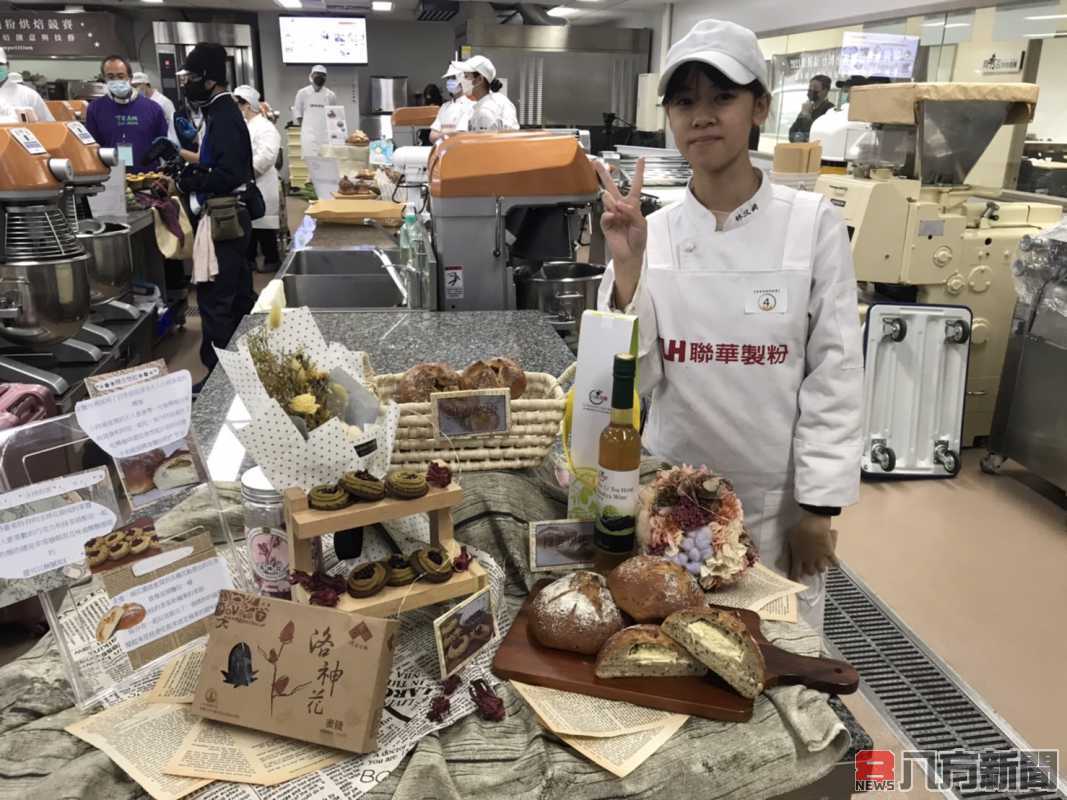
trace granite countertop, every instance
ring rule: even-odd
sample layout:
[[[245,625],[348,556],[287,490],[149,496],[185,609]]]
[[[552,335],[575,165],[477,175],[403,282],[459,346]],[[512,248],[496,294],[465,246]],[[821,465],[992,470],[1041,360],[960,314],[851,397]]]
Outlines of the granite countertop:
[[[340,342],[351,349],[367,351],[374,369],[378,374],[401,372],[416,364],[431,361],[444,361],[459,369],[480,358],[503,356],[514,358],[528,371],[559,375],[575,358],[560,337],[543,319],[540,311],[478,312],[413,312],[400,310],[381,312],[315,312],[315,318],[326,340]],[[248,423],[249,415],[237,398],[221,367],[211,375],[193,408],[193,428],[207,461],[212,478],[224,481],[238,480],[243,468],[251,466],[232,430]],[[264,320],[263,315],[253,315],[242,320],[234,341]]]
[[[331,248],[346,247],[358,245],[371,245],[383,247],[395,247],[397,243],[376,228],[368,226],[347,225],[317,222],[314,234],[309,246],[313,248]]]

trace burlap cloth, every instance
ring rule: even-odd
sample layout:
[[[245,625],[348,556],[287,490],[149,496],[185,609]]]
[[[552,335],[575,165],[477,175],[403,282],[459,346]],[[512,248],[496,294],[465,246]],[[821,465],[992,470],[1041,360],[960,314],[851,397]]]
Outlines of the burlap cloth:
[[[746,724],[720,723],[693,717],[655,754],[625,779],[617,779],[577,754],[540,726],[523,702],[505,682],[498,687],[509,714],[503,723],[488,723],[471,716],[420,742],[398,770],[368,796],[401,800],[485,800],[506,797],[512,800],[619,798],[728,798],[742,800],[770,797],[812,783],[830,771],[850,747],[849,733],[823,694],[795,686],[770,690],[756,701],[752,720]],[[25,655],[0,670],[0,797],[97,800],[143,797],[143,792],[109,758],[63,730],[78,717],[51,633]],[[566,513],[562,495],[538,471],[469,474],[461,477],[466,496],[456,515],[456,538],[489,552],[507,572],[505,614],[514,615],[535,578],[528,572],[528,521],[560,518]],[[820,643],[817,634],[807,626],[767,623],[763,629],[771,641],[800,654],[818,654]],[[194,497],[173,512],[182,515],[183,526],[194,520],[217,528],[209,508]],[[235,532],[241,531],[239,497],[235,486],[222,486],[220,493]]]

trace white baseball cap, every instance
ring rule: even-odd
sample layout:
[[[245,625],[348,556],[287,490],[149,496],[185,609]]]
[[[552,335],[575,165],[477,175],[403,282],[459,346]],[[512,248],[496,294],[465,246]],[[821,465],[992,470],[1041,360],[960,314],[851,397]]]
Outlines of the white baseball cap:
[[[759,47],[756,35],[750,30],[734,23],[712,19],[707,19],[699,22],[681,39],[670,48],[659,81],[658,92],[663,95],[672,76],[679,67],[688,62],[699,62],[712,66],[733,82],[742,86],[757,81],[766,89],[769,83],[765,58]]]
[[[146,85],[150,82],[146,73],[142,72],[134,72],[130,82],[133,85]]]
[[[310,72],[310,74],[320,73],[324,75],[328,74],[327,68],[324,65],[318,64],[313,66]]]
[[[461,62],[452,61],[449,66],[448,70],[440,77],[445,78],[458,77],[462,75],[464,70],[461,67]]]
[[[254,111],[259,112],[261,99],[260,94],[255,88],[249,85],[242,85],[237,87],[233,90],[233,94],[248,103]]]
[[[490,84],[496,78],[496,69],[490,60],[486,57],[482,55],[476,55],[465,61],[459,62],[454,65],[462,73],[477,73],[483,75]]]

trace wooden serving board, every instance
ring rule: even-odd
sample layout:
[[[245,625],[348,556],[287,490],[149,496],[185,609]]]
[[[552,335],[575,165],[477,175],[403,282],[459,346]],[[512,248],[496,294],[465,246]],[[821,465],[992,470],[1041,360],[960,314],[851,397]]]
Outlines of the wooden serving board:
[[[528,605],[547,581],[538,584],[525,602],[493,661],[493,671],[498,677],[546,687],[716,720],[743,722],[751,718],[753,701],[739,695],[717,676],[599,679],[595,675],[595,657],[543,647],[534,640],[528,630]],[[790,653],[768,642],[760,630],[760,620],[755,611],[724,609],[738,614],[760,646],[766,662],[766,688],[799,683],[818,690],[836,694],[850,694],[858,688],[859,676],[853,667],[845,662],[824,658],[805,657]]]

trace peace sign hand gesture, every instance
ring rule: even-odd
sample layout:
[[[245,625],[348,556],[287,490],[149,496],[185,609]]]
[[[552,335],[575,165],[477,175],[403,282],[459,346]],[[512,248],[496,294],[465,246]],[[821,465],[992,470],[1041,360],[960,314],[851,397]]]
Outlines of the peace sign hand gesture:
[[[606,166],[600,161],[594,163],[604,190],[602,194],[604,209],[601,219],[601,227],[612,258],[615,277],[615,305],[620,309],[629,304],[635,292],[640,276],[647,240],[647,223],[641,212],[641,193],[643,185],[645,162],[642,157],[637,163],[629,191],[624,196],[612,179]]]

